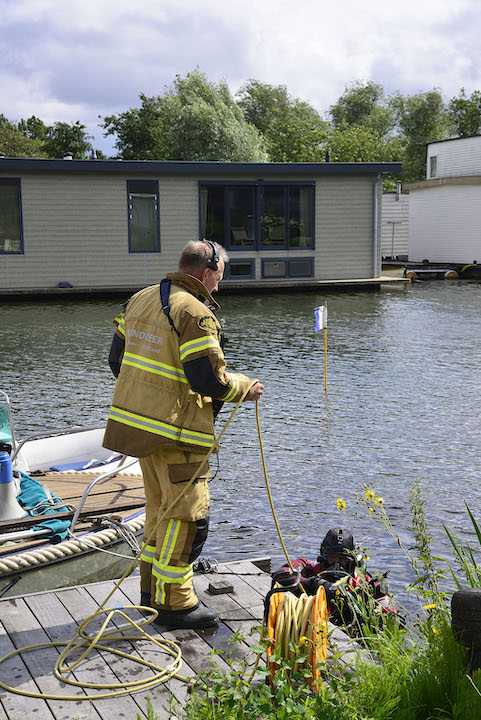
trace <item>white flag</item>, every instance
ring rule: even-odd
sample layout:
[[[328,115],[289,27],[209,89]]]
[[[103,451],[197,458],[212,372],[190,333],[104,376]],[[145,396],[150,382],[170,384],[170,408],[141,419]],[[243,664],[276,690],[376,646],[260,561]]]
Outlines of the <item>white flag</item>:
[[[314,309],[315,321],[315,332],[319,331],[327,327],[327,303]]]

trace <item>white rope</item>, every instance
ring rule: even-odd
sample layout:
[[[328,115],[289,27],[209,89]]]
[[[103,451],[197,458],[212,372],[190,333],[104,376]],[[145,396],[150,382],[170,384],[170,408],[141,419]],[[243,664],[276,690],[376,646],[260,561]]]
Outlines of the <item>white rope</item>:
[[[40,565],[47,562],[76,554],[88,549],[102,549],[102,545],[109,543],[118,538],[122,538],[122,533],[113,528],[109,528],[92,533],[85,539],[77,538],[63,541],[53,546],[47,548],[43,548],[0,559],[0,576],[4,573],[8,573],[22,569],[31,566]],[[145,522],[145,514],[139,518],[134,519],[125,523],[134,533],[143,527]],[[103,550],[103,552],[111,552],[109,551]]]

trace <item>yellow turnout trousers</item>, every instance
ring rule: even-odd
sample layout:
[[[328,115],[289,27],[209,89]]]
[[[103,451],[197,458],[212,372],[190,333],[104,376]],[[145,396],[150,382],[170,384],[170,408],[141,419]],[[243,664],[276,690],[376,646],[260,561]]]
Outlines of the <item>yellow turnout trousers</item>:
[[[144,545],[140,561],[141,591],[151,594],[151,605],[164,610],[186,610],[199,603],[193,587],[193,562],[200,554],[207,537],[209,518],[209,492],[207,480],[210,475],[209,466],[206,462],[201,474],[160,524],[149,545]],[[191,453],[173,449],[164,449],[140,459],[146,498],[146,518],[144,532],[144,540],[148,538],[160,517],[182,491],[197,469],[205,454]]]

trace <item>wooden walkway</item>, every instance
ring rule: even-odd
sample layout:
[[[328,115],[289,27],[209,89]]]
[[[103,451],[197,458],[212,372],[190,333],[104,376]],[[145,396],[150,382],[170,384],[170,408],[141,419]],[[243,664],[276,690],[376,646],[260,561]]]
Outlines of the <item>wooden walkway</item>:
[[[53,674],[53,668],[61,648],[47,647],[15,656],[0,665],[1,680],[13,687],[49,694],[73,695],[75,701],[47,700],[26,697],[0,690],[0,720],[23,720],[27,717],[42,720],[135,720],[138,716],[147,718],[146,701],[149,696],[159,719],[171,718],[169,691],[181,708],[184,703],[187,691],[185,683],[175,679],[150,689],[116,698],[108,698],[90,702],[82,698],[87,694],[96,694],[95,690],[87,691],[59,682]],[[189,630],[163,632],[161,636],[176,642],[181,647],[183,663],[179,673],[190,678],[209,665],[212,649],[230,652],[252,664],[256,658],[249,646],[258,641],[258,635],[249,636],[249,630],[262,621],[264,597],[271,585],[270,576],[249,560],[220,565],[216,574],[195,574],[194,582],[200,600],[218,612],[221,621],[216,629],[195,631]],[[114,580],[0,601],[0,658],[14,649],[49,641],[69,641],[74,635],[79,624],[94,612],[114,586]],[[86,659],[75,672],[75,679],[84,682],[120,682],[150,676],[149,670],[120,657],[99,652]],[[352,670],[355,658],[352,641],[338,629],[330,626],[335,660],[343,670]],[[109,607],[139,604],[139,579],[137,573],[126,578],[109,602]],[[127,641],[121,643],[123,649],[165,666],[171,661],[153,645],[143,639],[133,644]],[[229,582],[234,588],[233,592],[215,595],[208,592],[209,583]],[[236,631],[241,631],[245,639],[232,645],[228,642]],[[215,656],[215,662],[221,669],[228,669],[223,656]],[[146,630],[156,638],[160,636],[153,625]],[[139,611],[130,611],[134,620],[140,617]]]

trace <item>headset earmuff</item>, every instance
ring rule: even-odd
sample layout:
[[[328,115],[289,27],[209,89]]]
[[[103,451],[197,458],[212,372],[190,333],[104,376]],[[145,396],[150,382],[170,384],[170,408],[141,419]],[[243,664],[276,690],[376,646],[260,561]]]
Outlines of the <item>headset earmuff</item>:
[[[215,271],[219,269],[219,252],[217,247],[215,243],[210,240],[202,239],[202,241],[211,246],[212,250],[212,257],[207,261],[206,266],[208,268]]]

